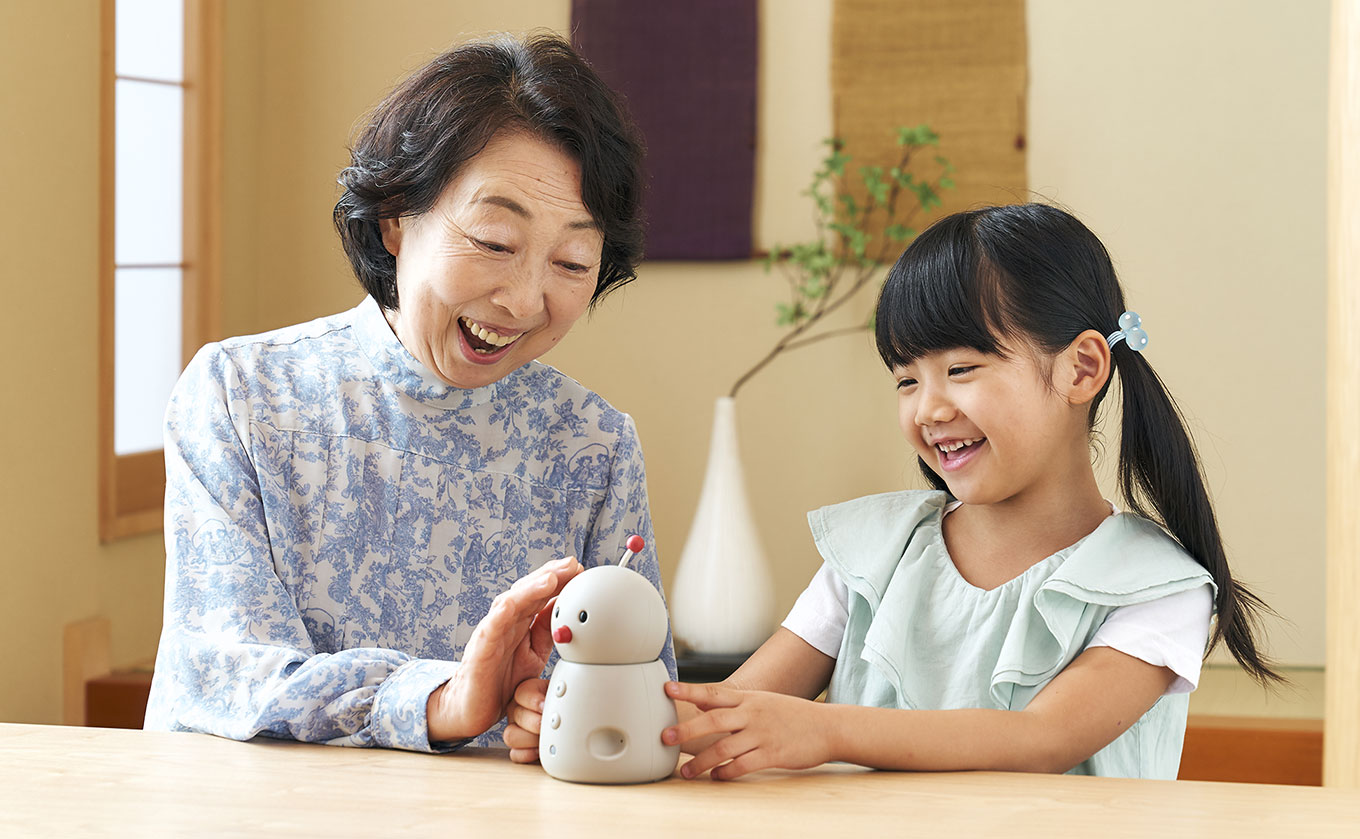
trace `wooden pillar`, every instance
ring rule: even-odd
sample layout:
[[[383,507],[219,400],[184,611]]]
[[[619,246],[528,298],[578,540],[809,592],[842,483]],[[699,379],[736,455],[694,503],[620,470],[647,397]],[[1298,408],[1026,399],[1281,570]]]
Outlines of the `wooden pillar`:
[[[63,702],[62,725],[83,726],[87,722],[86,685],[90,679],[108,674],[110,669],[111,623],[107,617],[96,617],[69,623],[64,627],[63,640]]]
[[[1360,0],[1333,0],[1331,43],[1328,173],[1327,490],[1327,612],[1326,725],[1324,749],[1324,785],[1360,789]]]

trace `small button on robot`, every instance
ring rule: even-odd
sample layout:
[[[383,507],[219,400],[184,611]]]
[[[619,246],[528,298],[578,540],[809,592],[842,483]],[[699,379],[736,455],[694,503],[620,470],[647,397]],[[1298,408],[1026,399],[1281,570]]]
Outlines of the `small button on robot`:
[[[560,726],[561,722],[560,714],[555,713],[551,715],[549,722],[551,728],[556,729]]]
[[[557,697],[561,697],[565,694],[567,687],[565,681],[559,681],[555,688],[555,694]]]

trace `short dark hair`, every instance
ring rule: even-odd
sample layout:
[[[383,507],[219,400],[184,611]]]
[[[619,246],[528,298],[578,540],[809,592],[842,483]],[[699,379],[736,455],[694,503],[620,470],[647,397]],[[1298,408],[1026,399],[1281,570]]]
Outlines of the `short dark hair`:
[[[333,221],[360,285],[384,308],[397,310],[396,261],[383,244],[379,219],[416,215],[428,211],[464,164],[481,152],[496,133],[504,129],[522,130],[562,149],[580,164],[582,201],[603,235],[602,259],[592,305],[610,291],[634,279],[644,246],[642,139],[621,101],[566,41],[553,34],[536,34],[523,38],[504,36],[463,44],[445,52],[407,78],[379,104],[353,144],[350,164],[338,177],[345,192],[334,207]]]

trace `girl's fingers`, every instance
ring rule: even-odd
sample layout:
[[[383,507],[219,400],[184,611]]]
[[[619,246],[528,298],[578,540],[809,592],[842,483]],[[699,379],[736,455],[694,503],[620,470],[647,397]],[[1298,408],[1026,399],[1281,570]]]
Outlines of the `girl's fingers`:
[[[721,707],[732,707],[742,702],[743,692],[715,684],[694,684],[679,682],[666,682],[665,687],[666,694],[674,699],[691,702],[701,710],[708,710]]]
[[[730,708],[718,708],[712,711],[702,713],[678,725],[662,730],[662,742],[667,745],[683,744],[692,740],[715,734],[736,732],[745,728],[744,713]]]
[[[742,732],[720,739],[681,767],[681,775],[688,779],[698,777],[707,771],[735,759],[757,748],[759,743],[755,736]]]
[[[537,733],[532,733],[517,725],[512,723],[505,728],[502,738],[508,748],[512,750],[527,750],[531,749],[536,752],[539,745],[539,737]]]
[[[756,748],[725,764],[715,767],[709,772],[711,780],[728,781],[758,770],[768,768],[772,765],[766,758],[764,750]]]

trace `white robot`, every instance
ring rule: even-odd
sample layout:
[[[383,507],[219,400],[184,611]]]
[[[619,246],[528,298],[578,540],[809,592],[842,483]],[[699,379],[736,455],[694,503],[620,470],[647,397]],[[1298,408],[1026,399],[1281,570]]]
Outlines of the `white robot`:
[[[570,581],[558,596],[551,622],[552,634],[560,659],[551,677],[544,707],[539,749],[540,763],[549,774],[561,780],[605,784],[649,782],[669,777],[677,766],[679,747],[662,744],[661,731],[678,722],[675,705],[662,688],[669,677],[660,656],[669,626],[662,598],[646,578],[625,566],[632,556],[644,547],[644,540],[633,534],[619,565],[589,568]]]

